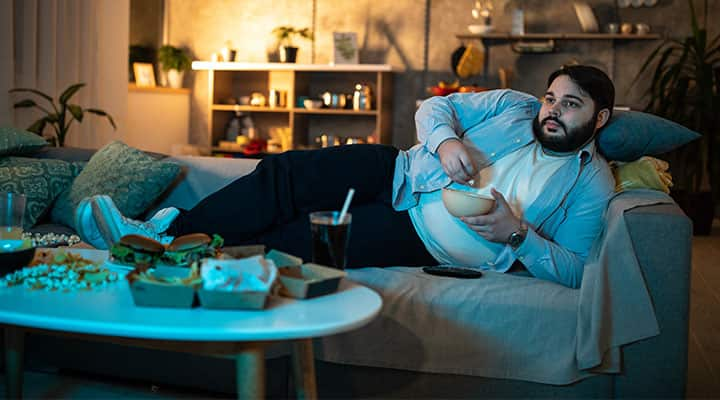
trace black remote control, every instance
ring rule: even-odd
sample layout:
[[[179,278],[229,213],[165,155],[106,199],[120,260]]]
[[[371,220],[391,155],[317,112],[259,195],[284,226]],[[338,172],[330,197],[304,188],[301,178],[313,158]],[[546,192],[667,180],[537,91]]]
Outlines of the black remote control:
[[[474,269],[457,267],[437,266],[433,266],[429,267],[423,267],[423,272],[434,275],[445,276],[459,278],[466,278],[471,279],[480,278],[482,275],[482,271]]]

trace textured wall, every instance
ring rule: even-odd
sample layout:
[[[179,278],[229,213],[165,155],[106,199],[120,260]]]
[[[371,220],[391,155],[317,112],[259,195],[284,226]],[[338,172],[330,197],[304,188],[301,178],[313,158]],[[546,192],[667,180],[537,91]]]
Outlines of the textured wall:
[[[332,31],[353,31],[358,33],[361,63],[390,63],[396,70],[395,85],[393,144],[404,148],[414,144],[414,129],[413,116],[416,99],[426,97],[425,88],[440,79],[454,80],[450,67],[450,55],[461,43],[454,35],[466,31],[466,26],[472,22],[471,14],[472,0],[218,0],[165,0],[169,18],[169,43],[190,48],[195,59],[206,60],[229,39],[238,50],[238,60],[264,62],[276,45],[270,31],[276,26],[289,24],[298,27],[315,27],[316,41],[299,40],[299,63],[326,63],[332,59]],[[596,65],[606,70],[615,80],[618,90],[617,103],[636,106],[641,103],[639,95],[643,87],[628,89],[645,57],[657,46],[658,42],[561,41],[559,52],[540,55],[520,55],[512,52],[509,46],[492,47],[488,82],[483,82],[480,75],[463,81],[494,87],[498,84],[497,71],[501,66],[513,70],[512,88],[535,94],[543,93],[547,74],[564,63],[575,61]],[[678,37],[689,32],[689,17],[686,0],[660,0],[657,7],[617,9],[614,0],[588,0],[602,26],[610,22],[647,22],[654,31]],[[495,0],[494,24],[500,32],[510,30],[510,9],[520,5],[525,10],[528,32],[580,32],[580,26],[569,0]],[[191,115],[191,139],[193,143],[206,144],[206,123],[207,73],[193,72],[190,79],[193,92]],[[710,21],[720,21],[720,1],[711,0]],[[711,25],[711,32],[717,33],[718,28]],[[427,44],[427,68],[424,56]],[[426,26],[429,40],[425,41]]]

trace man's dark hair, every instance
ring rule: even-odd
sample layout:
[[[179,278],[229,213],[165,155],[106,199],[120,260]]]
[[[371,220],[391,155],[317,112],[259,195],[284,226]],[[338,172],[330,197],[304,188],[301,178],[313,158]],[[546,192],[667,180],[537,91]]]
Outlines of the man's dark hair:
[[[582,65],[571,65],[569,66],[564,66],[551,74],[548,79],[547,86],[548,88],[556,78],[562,75],[566,75],[577,85],[592,98],[596,105],[595,114],[604,108],[609,110],[611,118],[613,112],[615,93],[615,89],[613,84],[609,77],[601,70],[595,67]]]

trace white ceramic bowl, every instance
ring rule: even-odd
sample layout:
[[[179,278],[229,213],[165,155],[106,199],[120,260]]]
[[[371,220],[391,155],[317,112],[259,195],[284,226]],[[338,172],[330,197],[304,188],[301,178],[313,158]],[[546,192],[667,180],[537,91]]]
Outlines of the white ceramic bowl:
[[[323,102],[322,100],[314,99],[305,99],[303,102],[304,107],[307,109],[318,109],[322,107],[323,106]]]
[[[490,196],[480,194],[473,192],[447,188],[443,188],[442,196],[443,203],[450,214],[457,217],[482,215],[488,213],[494,207],[495,199]]]
[[[473,34],[482,34],[490,32],[493,30],[493,26],[489,25],[478,24],[474,24],[472,25],[468,25],[468,30]]]

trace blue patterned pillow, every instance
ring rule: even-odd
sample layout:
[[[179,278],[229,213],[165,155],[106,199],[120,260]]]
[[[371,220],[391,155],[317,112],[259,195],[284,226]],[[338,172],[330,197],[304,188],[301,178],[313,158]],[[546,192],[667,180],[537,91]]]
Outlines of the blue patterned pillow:
[[[652,114],[635,111],[626,111],[616,110],[607,126],[603,128],[598,138],[598,146],[600,151],[608,160],[627,161],[633,161],[645,155],[657,155],[667,152],[699,138],[699,134],[679,124]]]
[[[31,153],[43,147],[47,146],[47,141],[38,135],[24,130],[11,127],[0,127],[0,156],[7,155],[21,155]]]
[[[156,159],[137,149],[131,147],[119,141],[114,141],[97,151],[74,181],[71,186],[60,195],[52,209],[51,216],[52,221],[74,228],[73,223],[74,210],[83,198],[99,194],[106,194],[112,198],[123,215],[131,218],[135,218],[142,214],[167,188],[173,181],[180,171],[180,166],[175,163]]]
[[[23,224],[25,229],[32,227],[49,209],[55,199],[70,186],[73,180],[79,173],[84,163],[73,163],[60,160],[47,159],[41,160],[32,158],[10,157],[1,157],[0,162],[0,191],[4,191],[24,194],[27,198]]]

